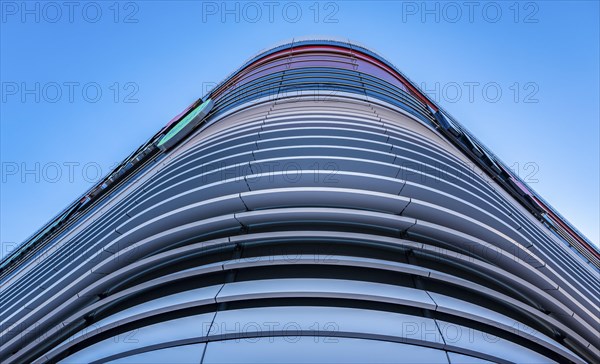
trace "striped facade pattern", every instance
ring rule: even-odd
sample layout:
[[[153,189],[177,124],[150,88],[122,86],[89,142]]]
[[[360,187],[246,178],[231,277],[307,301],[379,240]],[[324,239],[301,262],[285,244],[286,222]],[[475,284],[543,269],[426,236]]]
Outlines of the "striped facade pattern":
[[[2,279],[0,360],[4,363],[124,363],[157,362],[214,363],[250,362],[521,363],[583,363],[600,361],[597,299],[600,295],[598,271],[559,239],[437,130],[433,110],[386,62],[365,49],[348,43],[311,41],[272,49],[254,58],[208,95],[215,105],[198,129],[181,143],[157,157],[43,249]]]

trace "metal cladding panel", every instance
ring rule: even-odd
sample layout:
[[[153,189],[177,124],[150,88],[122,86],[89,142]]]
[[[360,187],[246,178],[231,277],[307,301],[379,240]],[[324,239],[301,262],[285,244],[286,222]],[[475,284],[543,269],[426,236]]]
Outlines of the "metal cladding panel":
[[[534,216],[523,201],[506,189],[502,179],[488,177],[498,159],[428,99],[391,64],[365,48],[348,43],[297,41],[260,54],[214,89],[201,109],[192,107],[163,129],[150,145],[165,139],[143,170],[121,180],[101,199],[84,204],[94,208],[69,221],[69,232],[46,241],[49,245],[26,256],[15,272],[2,276],[0,360],[4,363],[173,361],[202,363],[247,362],[425,362],[430,363],[599,362],[597,303],[600,285],[597,272]],[[486,163],[473,165],[473,155]]]

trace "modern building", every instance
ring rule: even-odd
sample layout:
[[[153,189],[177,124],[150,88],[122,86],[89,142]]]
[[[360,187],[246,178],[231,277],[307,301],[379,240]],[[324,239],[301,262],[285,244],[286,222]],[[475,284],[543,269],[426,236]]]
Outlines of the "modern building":
[[[363,46],[339,40],[296,40],[265,51],[250,60],[170,122],[109,175],[1,261],[0,356],[1,363],[148,363],[378,362],[387,363],[600,363],[598,300],[600,296],[599,251],[458,122],[426,96],[390,62]]]

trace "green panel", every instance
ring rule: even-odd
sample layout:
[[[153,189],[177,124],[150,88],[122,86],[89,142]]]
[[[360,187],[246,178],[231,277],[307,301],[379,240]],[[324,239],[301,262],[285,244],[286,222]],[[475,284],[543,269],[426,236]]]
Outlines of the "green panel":
[[[189,113],[172,128],[160,141],[157,146],[160,147],[166,143],[169,140],[176,135],[200,113],[204,110],[209,103],[211,99],[204,101],[204,102]]]

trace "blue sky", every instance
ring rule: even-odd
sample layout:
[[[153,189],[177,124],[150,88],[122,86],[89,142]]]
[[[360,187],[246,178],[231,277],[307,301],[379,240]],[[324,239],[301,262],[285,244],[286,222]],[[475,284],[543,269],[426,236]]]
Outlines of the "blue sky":
[[[463,2],[338,2],[324,1],[292,2],[284,1],[230,2],[152,1],[130,2],[41,2],[1,1],[0,76],[2,86],[0,147],[2,164],[0,242],[2,256],[65,207],[174,116],[255,53],[282,40],[300,36],[327,35],[351,39],[374,48],[423,88],[597,245],[599,240],[599,23],[600,13],[598,2],[473,2],[471,8]]]

